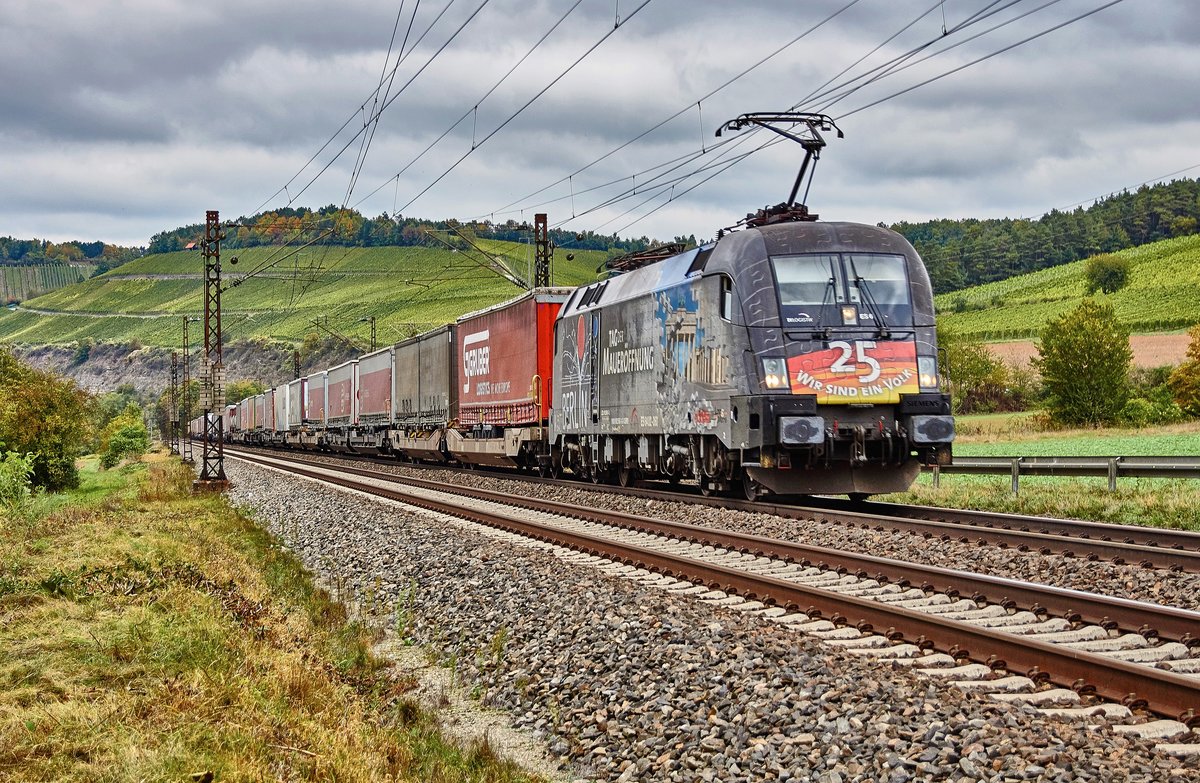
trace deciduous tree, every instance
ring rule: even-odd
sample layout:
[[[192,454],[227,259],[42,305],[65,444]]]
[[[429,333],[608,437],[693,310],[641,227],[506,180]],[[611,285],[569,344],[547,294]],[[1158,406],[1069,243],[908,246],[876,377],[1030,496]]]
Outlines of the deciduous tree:
[[[1190,341],[1185,360],[1170,375],[1168,382],[1175,401],[1188,416],[1200,416],[1200,324],[1189,330]]]
[[[1099,291],[1108,294],[1114,293],[1122,288],[1128,283],[1130,267],[1128,259],[1122,256],[1110,254],[1103,254],[1091,257],[1085,264],[1085,270],[1086,290],[1089,295]]]
[[[1128,329],[1119,323],[1112,306],[1086,298],[1076,309],[1048,322],[1043,331],[1034,364],[1042,374],[1050,416],[1063,424],[1082,425],[1112,424],[1129,398],[1129,372],[1132,359]]]

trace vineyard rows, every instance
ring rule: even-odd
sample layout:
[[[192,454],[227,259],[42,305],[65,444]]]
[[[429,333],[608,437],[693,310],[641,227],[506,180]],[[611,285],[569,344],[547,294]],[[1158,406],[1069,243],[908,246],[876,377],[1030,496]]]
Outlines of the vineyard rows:
[[[92,267],[81,268],[64,264],[48,265],[8,266],[0,266],[0,295],[5,303],[23,301],[69,285],[81,282],[91,274]]]
[[[939,296],[934,299],[940,318],[955,331],[988,341],[1038,337],[1047,321],[1074,309],[1086,295],[1083,260]],[[1129,249],[1116,254],[1129,259],[1129,280],[1125,287],[1111,295],[1097,294],[1098,298],[1113,305],[1119,320],[1135,333],[1183,330],[1200,322],[1200,236],[1187,236]]]

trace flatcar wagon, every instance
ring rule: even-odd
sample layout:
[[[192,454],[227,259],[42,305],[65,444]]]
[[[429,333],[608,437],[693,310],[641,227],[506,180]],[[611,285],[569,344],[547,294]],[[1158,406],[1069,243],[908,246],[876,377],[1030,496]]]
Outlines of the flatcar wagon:
[[[545,427],[550,409],[555,320],[563,303],[571,296],[572,288],[536,288],[513,299],[481,311],[462,316],[457,323],[454,357],[460,377],[455,389],[457,396],[457,426],[447,429],[448,451],[464,463],[533,468],[548,453]]]
[[[393,380],[393,425],[389,437],[389,448],[394,454],[414,460],[445,461],[451,459],[447,446],[447,430],[457,418],[459,365],[453,358],[456,346],[457,324],[451,324],[394,345],[396,370]]]

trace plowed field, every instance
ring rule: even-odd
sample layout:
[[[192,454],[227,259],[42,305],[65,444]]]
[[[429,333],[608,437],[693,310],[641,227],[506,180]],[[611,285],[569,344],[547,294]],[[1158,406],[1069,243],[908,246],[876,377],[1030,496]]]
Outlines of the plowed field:
[[[1134,355],[1134,365],[1141,367],[1155,367],[1165,365],[1177,365],[1183,361],[1190,339],[1186,333],[1171,333],[1169,334],[1153,334],[1131,335],[1130,342]],[[1038,354],[1033,340],[1020,340],[1007,342],[987,344],[987,348],[998,358],[1009,364],[1019,366],[1027,366],[1032,358]]]

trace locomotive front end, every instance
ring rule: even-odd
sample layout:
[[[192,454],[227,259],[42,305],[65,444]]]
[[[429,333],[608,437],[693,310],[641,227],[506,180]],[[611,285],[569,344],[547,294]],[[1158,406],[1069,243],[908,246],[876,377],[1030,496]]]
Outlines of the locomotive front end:
[[[746,397],[748,440],[757,441],[759,451],[742,463],[749,477],[778,493],[844,493],[857,496],[904,490],[912,483],[922,464],[948,464],[955,430],[948,397],[940,387],[932,293],[927,273],[915,250],[899,235],[879,227],[855,224],[807,222],[763,227],[762,257],[746,261],[744,268],[757,268],[757,279],[771,281],[773,292],[754,292],[758,312],[773,316],[755,326],[752,312],[748,320],[756,353],[759,393]]]

